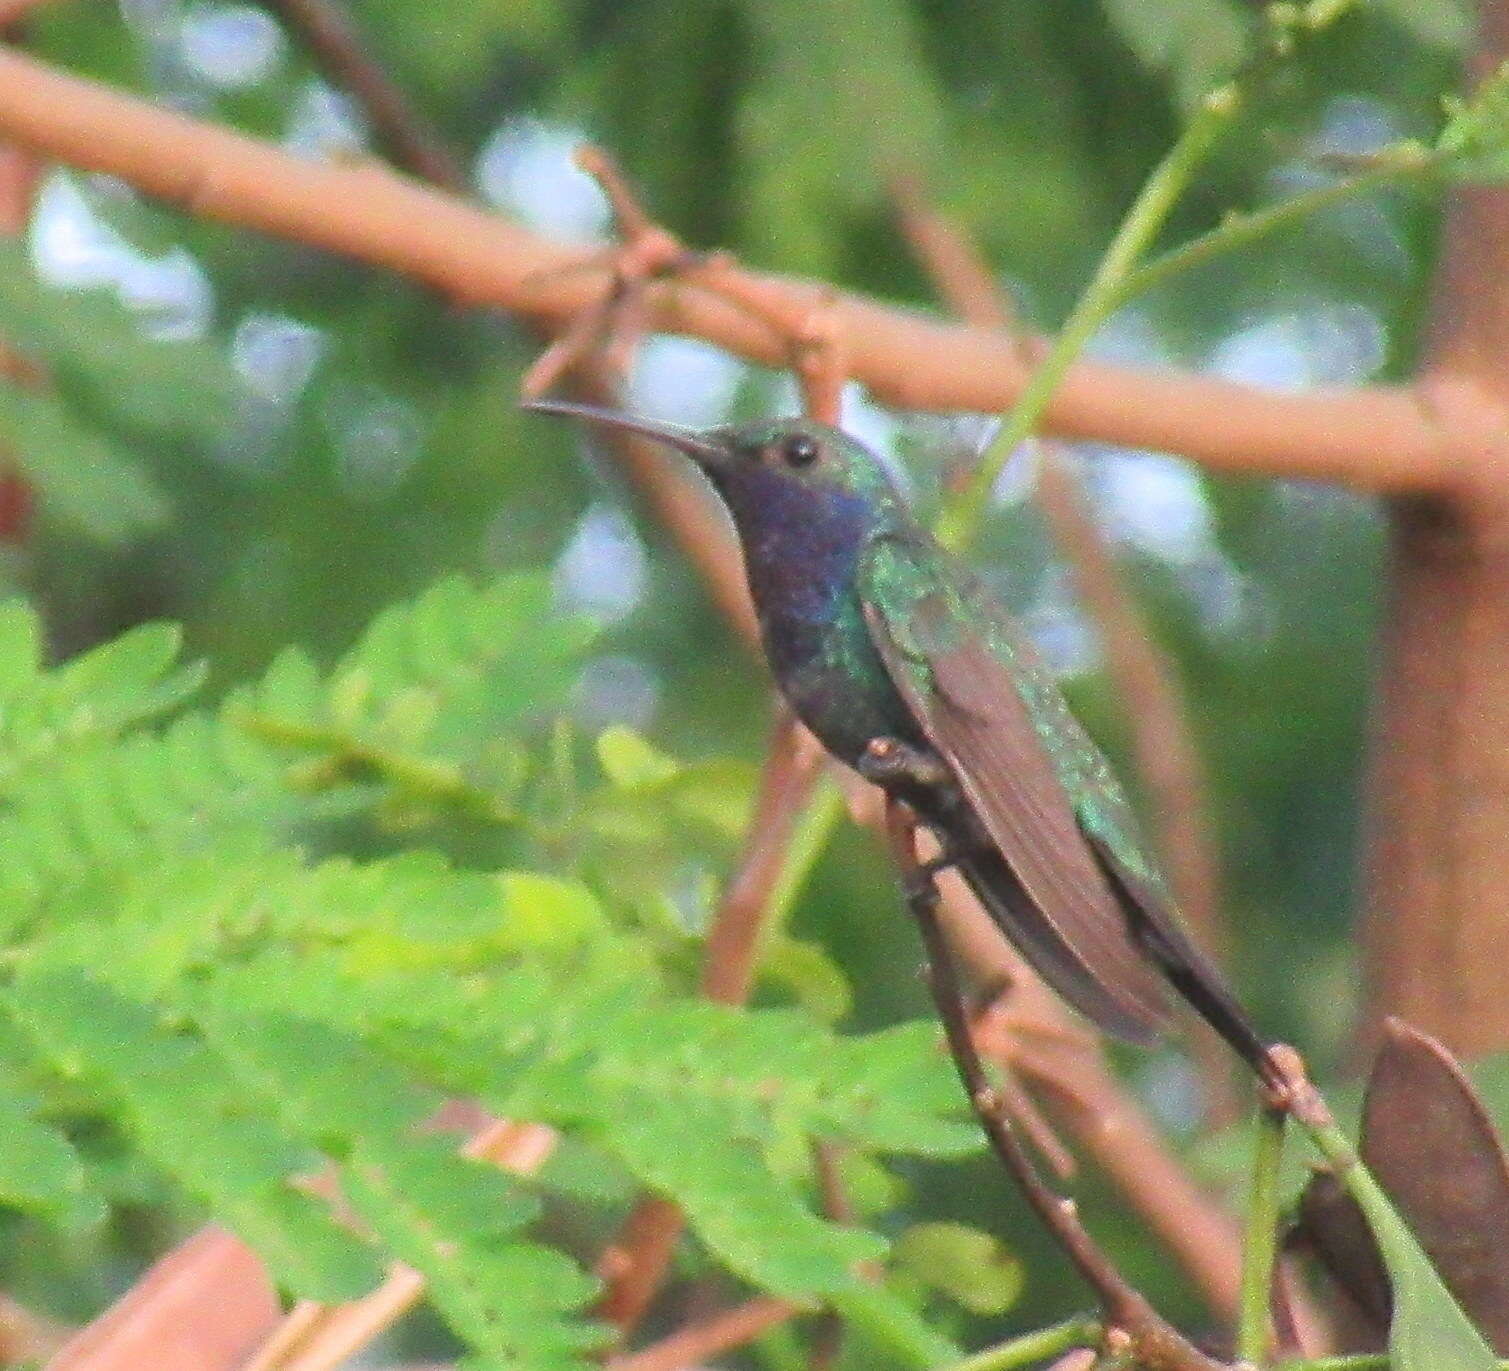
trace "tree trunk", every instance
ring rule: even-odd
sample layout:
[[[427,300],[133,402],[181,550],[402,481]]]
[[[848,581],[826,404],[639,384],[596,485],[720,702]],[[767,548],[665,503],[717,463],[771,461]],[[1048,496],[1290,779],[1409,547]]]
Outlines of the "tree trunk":
[[[1383,1014],[1398,1014],[1467,1056],[1509,1046],[1509,190],[1474,188],[1457,191],[1447,209],[1433,324],[1419,389],[1455,474],[1454,489],[1438,500],[1397,503],[1392,512],[1393,581],[1374,743],[1366,953],[1369,980],[1364,1029],[1369,1042]],[[1509,55],[1509,2],[1490,0],[1483,7],[1479,78]]]

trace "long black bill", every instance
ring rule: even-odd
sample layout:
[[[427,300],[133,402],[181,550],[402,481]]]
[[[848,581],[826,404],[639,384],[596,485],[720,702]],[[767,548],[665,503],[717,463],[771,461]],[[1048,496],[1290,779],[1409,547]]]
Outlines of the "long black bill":
[[[724,449],[693,430],[678,425],[656,423],[636,418],[618,411],[580,404],[548,400],[532,400],[521,403],[521,408],[531,412],[575,418],[640,436],[668,445],[684,453],[705,466],[716,466],[725,455]]]

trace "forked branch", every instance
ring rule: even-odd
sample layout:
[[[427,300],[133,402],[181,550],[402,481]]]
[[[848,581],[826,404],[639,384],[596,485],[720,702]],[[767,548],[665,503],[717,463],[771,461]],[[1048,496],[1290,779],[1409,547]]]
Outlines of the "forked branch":
[[[381,266],[430,284],[455,301],[507,309],[554,334],[603,296],[604,272],[568,270],[592,259],[591,249],[560,245],[376,166],[324,166],[55,70],[13,52],[0,52],[0,134],[76,167],[105,172],[202,218],[232,223]],[[1434,426],[1409,390],[1381,388],[1281,396],[1209,377],[1082,362],[1071,368],[1044,415],[1047,429],[1063,435],[1180,452],[1218,470],[1334,481],[1375,492],[1416,493],[1446,488],[1455,472]],[[1014,342],[998,332],[942,322],[855,295],[837,294],[832,315],[848,345],[847,373],[883,400],[907,408],[1001,413],[1022,391],[1028,377]],[[785,364],[787,340],[714,293],[658,282],[647,291],[649,327],[700,337],[763,364]],[[819,286],[782,277],[742,272],[762,289],[809,306]]]

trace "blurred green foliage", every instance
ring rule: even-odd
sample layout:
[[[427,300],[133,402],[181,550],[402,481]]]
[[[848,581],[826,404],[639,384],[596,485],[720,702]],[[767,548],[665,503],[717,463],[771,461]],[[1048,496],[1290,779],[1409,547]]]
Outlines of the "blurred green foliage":
[[[515,383],[537,344],[507,319],[459,312],[411,285],[303,249],[176,216],[108,181],[57,172],[45,183],[32,235],[0,257],[0,332],[48,372],[40,391],[0,391],[0,440],[39,497],[35,524],[6,548],[6,576],[41,612],[49,658],[68,657],[149,619],[182,623],[188,659],[208,662],[207,704],[139,740],[127,706],[81,727],[81,766],[50,759],[29,779],[40,814],[57,812],[69,783],[95,807],[99,863],[141,830],[110,831],[111,784],[166,805],[178,843],[208,823],[250,863],[280,852],[289,891],[353,886],[370,863],[422,888],[506,869],[511,927],[547,943],[627,920],[645,977],[685,990],[767,726],[765,678],[730,642],[686,566],[573,434],[515,412]],[[931,299],[892,222],[886,178],[912,172],[975,234],[1036,325],[1059,321],[1140,179],[1238,47],[1252,8],[1235,0],[736,0],[407,5],[367,0],[353,11],[371,46],[503,208],[557,233],[600,225],[600,205],[565,163],[573,139],[589,136],[621,158],[655,213],[686,239],[923,307]],[[1347,1034],[1359,758],[1380,593],[1382,521],[1367,503],[1330,492],[1232,480],[1097,452],[1091,478],[1157,632],[1177,653],[1213,777],[1239,983],[1267,1029],[1335,1062]],[[1415,354],[1437,223],[1429,198],[1383,193],[1166,285],[1107,329],[1101,350],[1140,364],[1203,367],[1281,387],[1402,375]],[[1438,131],[1469,26],[1459,0],[1367,3],[1289,63],[1176,215],[1170,241],[1332,175],[1322,158]],[[357,156],[360,125],[332,106],[307,59],[249,6],[42,6],[29,44],[58,63],[319,155]],[[915,942],[868,840],[845,831],[802,892],[761,995],[858,1032],[922,1014]],[[1065,665],[1073,699],[1114,751],[1125,730],[1035,514],[1008,499],[979,547],[984,569]],[[960,1218],[1006,1235],[1027,1276],[1010,1318],[1030,1327],[1073,1309],[1082,1296],[990,1167],[909,1160],[904,1194],[875,1205],[882,1226]],[[92,1256],[18,1229],[3,1279],[77,1314],[119,1279],[104,1251],[141,1257],[177,1219],[160,1184],[107,1135],[90,1139],[130,1216]],[[491,921],[448,894],[410,917],[365,908],[336,941],[377,978],[400,944],[421,973],[492,957]],[[662,348],[636,391],[666,415],[789,404],[776,378]],[[926,502],[969,439],[932,418],[864,411]],[[113,990],[53,970],[27,990],[39,1040],[54,1059],[95,1049],[61,1034],[59,1007],[140,990],[152,967],[124,954]],[[437,581],[549,566],[559,621],[529,632],[480,592]],[[1173,1312],[1193,1310],[1133,1223],[1093,1190],[1083,1202],[1112,1248]],[[509,651],[462,681],[388,677],[460,651],[441,634],[385,656],[384,637],[460,621],[472,652]],[[109,886],[114,918],[171,888],[192,908],[261,876],[205,872],[184,858],[155,891]],[[72,1161],[45,1136],[10,1198],[74,1206]],[[1188,1082],[1171,1053],[1134,1065],[1175,1126],[1188,1122]],[[278,1074],[286,1062],[223,1062],[224,1005],[208,994],[197,1030],[216,1070]],[[347,1117],[275,1119],[291,1138],[372,1147]],[[98,1053],[85,1085],[108,1094],[131,1072],[127,1056]],[[669,1185],[672,1162],[625,1146],[613,1164]],[[124,1005],[119,1053],[171,1031]],[[67,867],[71,849],[42,846],[6,882]],[[983,1314],[1016,1266],[1004,1258],[997,1283],[961,1296]],[[741,1276],[736,1237],[700,1235]],[[152,657],[163,640],[128,637],[110,650]],[[154,712],[188,682],[141,687]],[[458,1293],[453,1326],[480,1315]],[[249,994],[237,1012],[282,1014]],[[535,733],[512,737],[521,700]],[[415,868],[410,847],[443,854]]]

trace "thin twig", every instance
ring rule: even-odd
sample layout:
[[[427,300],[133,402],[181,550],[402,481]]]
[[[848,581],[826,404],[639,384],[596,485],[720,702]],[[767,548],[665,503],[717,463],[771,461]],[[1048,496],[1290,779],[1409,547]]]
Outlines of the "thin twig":
[[[505,308],[553,333],[602,296],[603,272],[564,272],[590,258],[592,250],[558,244],[373,165],[322,165],[51,68],[21,55],[0,50],[0,134],[74,166],[111,173],[142,191],[208,219],[230,222],[395,270],[436,287],[456,302]],[[1080,361],[1070,368],[1043,417],[1045,427],[1062,435],[1185,453],[1215,469],[1336,481],[1377,492],[1444,491],[1460,473],[1412,391],[1380,387],[1281,396],[1209,377]],[[988,331],[940,321],[843,293],[833,307],[848,347],[847,372],[879,398],[909,408],[999,413],[1021,393],[1026,379],[1012,343]],[[766,365],[783,363],[787,341],[711,293],[658,282],[646,292],[652,328],[694,335]],[[811,301],[817,285],[747,272],[744,276],[794,300]]]
[[[839,1145],[829,1140],[817,1140],[811,1145],[822,1209],[825,1217],[837,1223],[852,1224],[855,1217],[852,1204],[841,1173],[842,1157]],[[836,1310],[829,1309],[820,1313],[815,1323],[809,1345],[808,1371],[829,1371],[839,1360],[843,1351],[846,1328],[845,1321]],[[879,1270],[865,1274],[879,1277]]]
[[[1234,77],[1202,97],[1175,142],[1151,170],[1101,256],[1093,274],[1046,353],[1008,412],[1002,425],[968,482],[948,499],[939,522],[939,536],[948,546],[963,547],[975,538],[1001,470],[1023,440],[1038,429],[1055,393],[1097,329],[1129,298],[1130,282],[1197,170],[1235,122],[1260,79],[1291,50],[1295,39],[1325,29],[1346,6],[1325,9],[1272,5],[1264,13],[1258,36]]]
[[[758,1297],[697,1323],[691,1324],[632,1354],[611,1359],[607,1364],[608,1371],[678,1371],[683,1367],[703,1364],[709,1359],[748,1343],[770,1329],[802,1312],[799,1306],[777,1297]]]
[[[648,283],[683,268],[691,257],[678,239],[653,221],[634,194],[625,176],[605,151],[586,144],[578,149],[574,158],[579,168],[598,181],[613,211],[619,240],[595,259],[610,274],[602,297],[590,308],[582,310],[528,369],[520,383],[521,395],[531,398],[541,395],[589,359],[621,386],[648,327],[649,316],[644,297]]]
[[[749,997],[763,920],[785,864],[795,828],[825,762],[824,754],[803,726],[784,707],[779,710],[744,847],[707,939],[701,985],[703,995],[716,1002],[739,1005]]]
[[[928,960],[930,985],[960,1079],[994,1150],[1032,1209],[1099,1299],[1105,1316],[1107,1349],[1115,1351],[1113,1330],[1125,1335],[1129,1348],[1151,1371],[1219,1371],[1219,1364],[1201,1353],[1159,1315],[1119,1271],[1081,1222],[1074,1202],[1053,1192],[1040,1177],[991,1085],[974,1044],[949,948],[937,918],[938,891],[921,867],[916,854],[916,821],[899,802],[887,805],[887,830],[909,903],[921,931]]]
[[[1097,1321],[1089,1318],[1075,1318],[996,1344],[939,1370],[944,1371],[1005,1371],[1058,1356],[1078,1346],[1096,1347],[1100,1344],[1102,1331]]]
[[[348,14],[337,0],[266,0],[267,7],[278,15],[319,64],[323,74],[355,97],[384,150],[398,166],[430,183],[458,194],[467,191],[467,175],[438,132],[423,118],[381,65],[369,56]]]
[[[839,313],[837,292],[827,287],[816,288],[804,297],[773,287],[771,282],[740,269],[732,254],[721,251],[687,263],[681,273],[681,279],[731,303],[787,341],[788,361],[802,390],[804,412],[810,417],[837,427],[841,421],[842,388],[848,374],[845,325]]]

